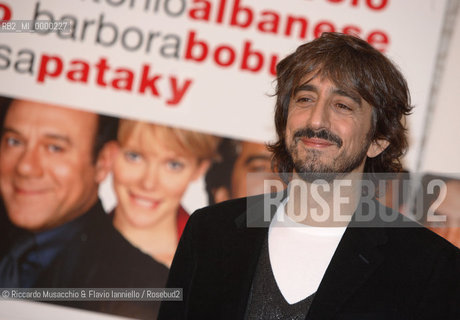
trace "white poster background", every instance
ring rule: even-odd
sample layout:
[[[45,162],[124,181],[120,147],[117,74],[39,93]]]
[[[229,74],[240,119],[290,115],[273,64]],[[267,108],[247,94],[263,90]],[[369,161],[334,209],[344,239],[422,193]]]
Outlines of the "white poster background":
[[[266,142],[274,139],[273,111],[274,99],[268,96],[274,92],[274,78],[269,72],[269,58],[273,55],[283,57],[294,50],[299,44],[314,39],[315,27],[324,20],[335,26],[335,31],[342,31],[345,26],[358,27],[364,40],[374,30],[384,31],[390,39],[385,52],[400,68],[408,81],[415,109],[409,120],[411,149],[405,160],[405,167],[414,168],[419,151],[434,65],[446,4],[445,0],[242,0],[112,0],[0,0],[0,4],[10,7],[12,20],[33,20],[37,5],[41,12],[51,13],[56,21],[69,14],[77,20],[75,39],[64,39],[55,32],[44,35],[35,33],[0,33],[0,94],[15,97],[32,99],[124,117],[157,122],[234,138]],[[241,71],[243,45],[246,41],[251,41],[251,49],[262,53],[265,59],[261,72]],[[184,59],[191,31],[196,33],[196,40],[206,42],[209,48],[208,56],[202,63]],[[37,80],[43,55],[57,56],[62,60],[63,70],[58,77],[45,77],[41,83]],[[96,43],[98,24],[102,14],[105,23],[117,25],[118,37],[112,46],[104,46]],[[72,60],[83,60],[91,66],[87,83],[69,81],[65,74],[73,68]],[[250,8],[253,14],[253,23],[247,28],[229,25],[234,5],[239,4],[240,8]],[[134,79],[131,90],[114,90],[109,83],[117,76],[115,68],[124,68],[133,71]],[[157,88],[160,96],[154,96],[148,88],[144,94],[139,92],[143,65],[149,65],[151,75],[160,75]],[[275,34],[257,31],[257,23],[264,19],[262,13],[265,9],[279,14],[279,31]],[[307,25],[306,37],[300,40],[295,26],[290,36],[284,35],[288,16],[305,18]],[[18,73],[14,66],[20,57],[19,52],[26,49],[34,53],[33,73]],[[235,51],[235,62],[227,67],[218,66],[213,56],[218,47],[229,46]],[[191,19],[188,14],[192,8],[202,8],[207,5],[211,8],[209,21]],[[173,98],[173,78],[177,86],[191,82],[179,103],[171,105],[166,102]],[[101,59],[106,59],[109,67],[105,74],[106,87],[97,84],[98,71],[95,66]],[[178,58],[164,56],[161,52],[164,46],[176,42]],[[122,33],[130,28],[139,29],[143,37],[138,48],[134,47],[139,39],[137,31],[128,32],[124,42],[131,50],[122,47]],[[111,40],[110,28],[105,28],[99,37],[106,42]],[[216,23],[220,7],[226,8],[222,11],[222,23]],[[237,14],[237,21],[245,21],[245,13]],[[372,9],[383,3],[387,5],[381,10]],[[40,15],[39,20],[49,19],[46,15]],[[195,46],[193,51],[198,56],[200,50]],[[153,39],[147,49],[148,36]],[[53,72],[53,64],[46,67]],[[219,57],[225,60],[225,54]],[[83,33],[85,21],[87,25]]]

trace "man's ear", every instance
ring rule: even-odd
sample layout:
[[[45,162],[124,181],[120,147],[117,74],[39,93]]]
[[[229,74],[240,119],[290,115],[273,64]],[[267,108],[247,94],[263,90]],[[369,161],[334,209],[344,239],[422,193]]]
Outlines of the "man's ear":
[[[229,191],[226,187],[222,186],[212,190],[213,198],[214,196],[214,201],[215,203],[219,203],[230,199],[230,195]]]
[[[96,174],[95,178],[97,183],[101,183],[107,176],[112,169],[113,164],[116,156],[117,156],[119,150],[119,146],[117,141],[108,141],[103,147],[98,156],[96,164]]]
[[[388,147],[389,143],[389,141],[383,139],[379,139],[372,142],[367,152],[367,156],[370,158],[373,158],[377,156],[381,153]]]

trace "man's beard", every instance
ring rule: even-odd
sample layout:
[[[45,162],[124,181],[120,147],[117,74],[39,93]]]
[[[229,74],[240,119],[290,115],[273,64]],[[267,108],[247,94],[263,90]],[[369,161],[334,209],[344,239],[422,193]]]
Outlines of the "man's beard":
[[[319,179],[324,180],[329,184],[335,179],[345,175],[351,172],[362,164],[367,155],[367,152],[371,142],[371,133],[367,134],[362,149],[357,153],[353,155],[348,155],[343,152],[339,153],[335,159],[333,159],[331,165],[321,162],[322,151],[318,150],[304,148],[305,154],[303,160],[299,155],[299,150],[298,145],[302,138],[318,138],[326,140],[336,145],[338,149],[343,146],[343,141],[340,137],[325,129],[318,130],[316,131],[310,128],[306,127],[294,133],[292,142],[288,145],[288,152],[292,160],[295,171],[300,178],[305,181],[311,183]]]

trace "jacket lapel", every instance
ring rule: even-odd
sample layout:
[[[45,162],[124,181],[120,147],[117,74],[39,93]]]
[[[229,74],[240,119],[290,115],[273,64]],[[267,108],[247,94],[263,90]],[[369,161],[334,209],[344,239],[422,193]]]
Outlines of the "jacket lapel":
[[[360,286],[364,284],[385,258],[378,247],[388,240],[384,229],[379,227],[363,226],[351,221],[339,244],[337,249],[328,267],[308,313],[307,320],[325,320],[330,319],[339,312],[344,304]],[[223,294],[227,302],[223,312],[223,318],[234,319],[243,319],[245,314],[254,275],[264,239],[267,235],[270,222],[276,211],[276,207],[264,208],[264,197],[249,198],[246,210],[234,220],[236,233],[224,240],[224,248]],[[267,214],[264,215],[264,210],[269,210],[270,221],[267,220]]]
[[[267,220],[267,214],[264,220],[264,197],[248,198],[247,210],[240,215],[235,219],[236,235],[231,240],[226,242],[225,257],[225,271],[223,275],[224,285],[224,295],[228,300],[226,313],[223,318],[239,319],[243,319],[245,314],[254,275],[265,236],[267,238],[268,229],[271,219]],[[276,206],[269,208],[270,212],[269,217],[273,217],[276,211]]]
[[[352,296],[354,292],[368,280],[372,274],[383,261],[384,256],[378,247],[387,241],[386,233],[384,229],[375,225],[372,227],[369,223],[367,226],[359,225],[353,219],[344,234],[329,265],[317,291],[309,312],[307,319],[312,320],[320,319],[325,320],[333,318],[340,310],[346,301]]]

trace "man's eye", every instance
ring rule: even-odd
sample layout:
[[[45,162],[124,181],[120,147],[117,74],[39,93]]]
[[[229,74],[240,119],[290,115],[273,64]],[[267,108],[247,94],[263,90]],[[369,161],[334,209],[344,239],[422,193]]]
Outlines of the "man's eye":
[[[131,151],[125,151],[124,154],[125,157],[128,161],[133,162],[139,162],[142,158],[142,157],[139,153]]]
[[[58,145],[52,144],[48,144],[46,147],[49,152],[55,153],[59,153],[64,151],[64,148]]]
[[[300,97],[296,99],[296,102],[299,103],[304,103],[312,101],[310,98],[306,97]]]
[[[354,110],[350,107],[346,105],[341,103],[337,103],[336,105],[338,109],[340,109],[346,111],[351,111]]]
[[[9,146],[17,146],[21,144],[20,140],[13,137],[10,137],[6,138],[6,144]]]
[[[184,168],[184,163],[179,161],[173,160],[169,160],[167,164],[168,168],[175,171],[178,171]]]
[[[271,170],[271,169],[270,165],[263,164],[259,164],[257,165],[250,165],[252,166],[248,167],[248,171],[251,172],[255,173],[256,172],[270,172]]]

